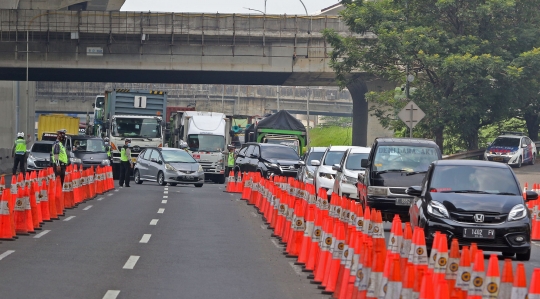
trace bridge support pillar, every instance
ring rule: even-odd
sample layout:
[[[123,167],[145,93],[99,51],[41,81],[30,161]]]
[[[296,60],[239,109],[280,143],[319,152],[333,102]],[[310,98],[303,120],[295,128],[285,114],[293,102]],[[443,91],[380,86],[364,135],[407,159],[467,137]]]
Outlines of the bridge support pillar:
[[[0,164],[3,164],[6,159],[6,155],[2,151],[6,149],[11,150],[14,141],[16,137],[17,132],[23,132],[27,135],[30,135],[30,142],[34,142],[35,128],[35,96],[36,86],[35,82],[29,82],[28,91],[28,97],[26,93],[26,82],[14,81],[0,81],[0,159]],[[8,158],[11,160],[11,153]]]
[[[369,116],[368,109],[368,103],[364,95],[368,92],[368,88],[365,82],[359,79],[358,79],[353,82],[348,84],[347,87],[351,95],[353,103],[352,133],[352,145],[357,146],[367,146],[368,142],[368,120]]]

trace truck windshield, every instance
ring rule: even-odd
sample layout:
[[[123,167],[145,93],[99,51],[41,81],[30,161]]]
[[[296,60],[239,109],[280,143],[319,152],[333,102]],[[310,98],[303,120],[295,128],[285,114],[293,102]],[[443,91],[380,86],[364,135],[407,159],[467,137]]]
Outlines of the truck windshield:
[[[79,152],[105,152],[105,145],[102,139],[73,139],[73,151],[74,153]]]
[[[193,134],[188,136],[188,146],[190,151],[195,151],[218,152],[223,152],[225,144],[224,136],[213,135],[197,134]]]
[[[146,138],[161,138],[161,131],[160,124],[157,119],[151,118],[116,118],[113,122],[113,136],[116,137]]]
[[[426,171],[431,163],[432,162],[439,159],[438,152],[435,148],[429,147],[410,146],[404,145],[394,146],[379,146],[376,152],[373,165],[375,171],[383,171],[393,169],[397,169],[410,172],[417,171]]]
[[[269,138],[265,140],[265,143],[275,144],[279,144],[287,146],[293,149],[298,153],[299,153],[299,144],[298,140],[285,139],[281,139]]]

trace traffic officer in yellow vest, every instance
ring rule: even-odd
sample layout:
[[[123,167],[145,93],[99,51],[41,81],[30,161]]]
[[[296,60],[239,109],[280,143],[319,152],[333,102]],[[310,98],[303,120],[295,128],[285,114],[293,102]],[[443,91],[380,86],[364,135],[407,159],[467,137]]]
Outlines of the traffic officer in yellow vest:
[[[52,148],[52,161],[54,171],[56,176],[61,178],[60,179],[63,186],[65,176],[66,168],[68,161],[68,157],[64,143],[66,139],[65,136],[66,130],[62,129],[57,131],[57,139],[54,144]]]
[[[225,177],[229,176],[229,172],[234,169],[235,159],[235,155],[234,157],[235,151],[235,147],[232,145],[228,145],[227,148],[228,152],[226,153],[227,161],[227,165],[225,171]]]
[[[17,135],[17,139],[15,141],[12,151],[12,158],[14,158],[14,165],[12,170],[12,174],[15,175],[16,173],[17,167],[19,167],[21,173],[25,174],[26,151],[26,142],[24,138],[24,133],[20,131]]]
[[[125,139],[125,144],[120,150],[120,155],[121,153],[120,160],[121,160],[120,167],[121,165],[120,169],[119,186],[123,186],[125,182],[125,187],[131,187],[129,186],[130,180],[130,171],[133,166],[134,165],[132,165],[130,143],[131,141],[130,137]]]

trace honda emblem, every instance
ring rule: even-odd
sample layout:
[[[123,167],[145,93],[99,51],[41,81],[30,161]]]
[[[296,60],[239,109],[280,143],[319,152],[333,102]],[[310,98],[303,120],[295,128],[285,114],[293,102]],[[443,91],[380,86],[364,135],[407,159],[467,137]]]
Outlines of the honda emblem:
[[[474,221],[477,222],[484,222],[484,215],[482,214],[475,214],[474,217]]]

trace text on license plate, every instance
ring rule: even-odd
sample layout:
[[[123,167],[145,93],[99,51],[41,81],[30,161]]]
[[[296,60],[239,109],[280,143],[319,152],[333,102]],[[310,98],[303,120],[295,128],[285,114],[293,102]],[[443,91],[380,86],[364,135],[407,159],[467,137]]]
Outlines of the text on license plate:
[[[503,158],[501,157],[495,157],[494,156],[493,161],[503,161]]]
[[[192,180],[195,178],[193,176],[187,175],[183,177],[185,180]]]
[[[412,198],[397,198],[395,203],[396,205],[405,206],[410,206],[412,203]]]
[[[463,237],[468,238],[477,238],[490,239],[494,239],[495,237],[495,230],[493,229],[486,229],[468,228],[464,228],[463,231]]]

